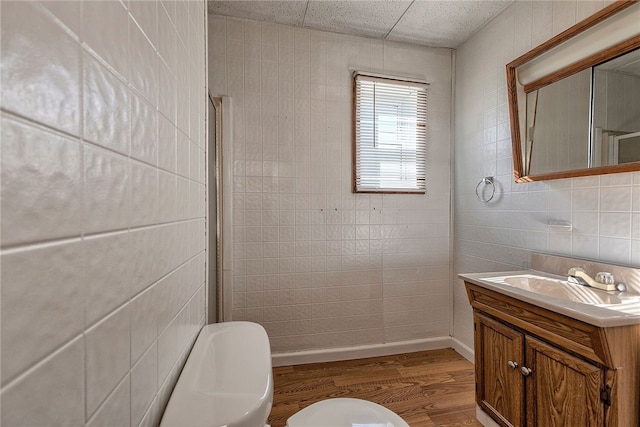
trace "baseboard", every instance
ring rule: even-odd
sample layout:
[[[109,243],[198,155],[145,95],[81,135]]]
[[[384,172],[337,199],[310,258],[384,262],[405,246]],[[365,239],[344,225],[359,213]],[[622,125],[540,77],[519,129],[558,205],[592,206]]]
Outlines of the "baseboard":
[[[460,354],[466,359],[472,363],[474,363],[474,350],[463,343],[457,339],[453,337],[451,337],[453,349]]]
[[[467,355],[464,354],[457,348],[453,338],[449,336],[380,344],[349,347],[344,347],[332,349],[310,350],[306,351],[282,353],[274,353],[272,356],[272,363],[274,367],[283,366],[356,359],[363,358],[383,356],[395,354],[447,348],[453,348],[468,359]],[[460,348],[464,348],[469,349],[461,343],[459,343]]]
[[[501,426],[497,423],[486,413],[477,405],[476,406],[476,419],[485,427],[499,427]]]

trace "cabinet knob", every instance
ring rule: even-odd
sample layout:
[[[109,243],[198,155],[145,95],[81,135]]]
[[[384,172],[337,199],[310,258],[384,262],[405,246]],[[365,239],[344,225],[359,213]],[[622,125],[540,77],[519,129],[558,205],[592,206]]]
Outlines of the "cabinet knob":
[[[533,371],[529,368],[523,366],[521,369],[521,372],[524,377],[529,376],[532,372]]]
[[[518,364],[517,363],[510,360],[507,363],[508,367],[512,369],[516,369],[518,366]]]

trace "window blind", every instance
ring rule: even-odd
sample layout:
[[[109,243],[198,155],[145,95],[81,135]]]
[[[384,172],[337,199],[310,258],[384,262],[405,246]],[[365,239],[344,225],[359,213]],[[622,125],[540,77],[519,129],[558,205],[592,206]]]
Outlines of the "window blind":
[[[425,177],[426,143],[427,93],[428,84],[360,74],[355,74],[354,82],[354,192],[409,192],[424,193],[426,189]]]

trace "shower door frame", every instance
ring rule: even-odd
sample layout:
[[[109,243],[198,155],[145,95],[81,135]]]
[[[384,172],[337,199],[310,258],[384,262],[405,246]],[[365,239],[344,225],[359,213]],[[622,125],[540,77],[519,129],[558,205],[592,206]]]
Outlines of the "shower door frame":
[[[208,203],[207,240],[208,253],[207,264],[207,308],[207,323],[214,323],[223,321],[224,317],[223,263],[222,238],[222,208],[223,204],[221,148],[222,136],[222,99],[208,94],[208,103],[209,133],[207,149],[207,199]],[[215,200],[215,206],[211,205]]]

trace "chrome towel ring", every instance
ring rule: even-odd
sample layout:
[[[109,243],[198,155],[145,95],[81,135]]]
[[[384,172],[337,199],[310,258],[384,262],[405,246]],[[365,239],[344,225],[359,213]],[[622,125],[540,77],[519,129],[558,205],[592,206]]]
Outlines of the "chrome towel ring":
[[[486,203],[492,200],[495,194],[496,188],[495,183],[493,177],[484,177],[477,185],[475,191],[476,196],[479,201]],[[484,186],[491,185],[491,194],[487,197],[485,197],[484,192]],[[484,185],[481,189],[481,187],[484,183]]]

